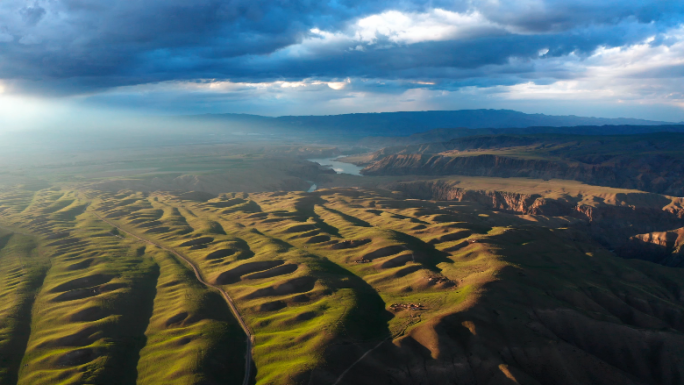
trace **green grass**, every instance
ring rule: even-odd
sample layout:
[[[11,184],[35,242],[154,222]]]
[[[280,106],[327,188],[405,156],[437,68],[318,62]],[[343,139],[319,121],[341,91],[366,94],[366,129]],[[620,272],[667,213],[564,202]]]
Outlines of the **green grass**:
[[[123,243],[118,237],[104,235],[108,228],[90,218],[79,223],[77,228],[67,237],[80,241],[58,248],[51,257],[52,265],[34,305],[32,332],[23,362],[19,384],[68,383],[75,381],[87,383],[120,384],[134,383],[136,376],[136,367],[139,351],[145,344],[144,332],[150,316],[155,284],[159,271],[153,260],[142,255],[130,244]],[[85,358],[70,359],[69,355],[79,351],[88,353]],[[94,277],[93,282],[82,282],[83,278]],[[95,315],[84,315],[90,311],[94,311]]]
[[[42,283],[47,267],[46,258],[37,249],[37,244],[34,238],[15,233],[5,233],[0,238],[0,384],[7,385],[16,383],[21,360],[30,334],[31,314],[35,293]]]
[[[0,299],[0,384],[62,384],[73,383],[128,384],[193,383],[218,380],[224,383],[241,383],[244,364],[244,336],[219,295],[201,286],[187,269],[167,254],[153,248],[149,250],[137,240],[114,236],[111,227],[88,212],[89,198],[77,192],[42,190],[34,195],[30,204],[21,210],[8,205],[13,214],[6,217],[6,224],[37,235],[32,237],[16,233],[3,233],[0,255]],[[174,208],[164,216],[144,203],[141,207],[154,220],[159,219],[184,226],[181,214]],[[189,313],[184,325],[167,325],[166,321],[184,309]],[[128,205],[140,205],[142,196],[118,195]],[[173,372],[167,372],[169,360],[174,361]],[[119,210],[130,212],[136,209],[123,205]]]
[[[206,279],[213,281],[223,273],[256,262],[277,260],[298,266],[295,271],[261,279],[246,280],[250,273],[244,274],[241,280],[225,285],[225,289],[236,299],[243,315],[256,335],[254,358],[257,368],[257,382],[287,384],[303,381],[314,368],[343,366],[347,359],[337,363],[328,353],[328,346],[342,343],[371,344],[393,335],[400,335],[416,325],[416,321],[406,314],[394,316],[386,308],[390,302],[424,302],[429,310],[423,313],[423,321],[461,305],[472,291],[471,286],[448,289],[426,287],[421,282],[427,276],[443,271],[442,265],[451,263],[446,254],[427,242],[435,236],[431,233],[419,234],[411,230],[418,224],[425,224],[442,232],[455,231],[440,222],[426,221],[420,216],[381,196],[372,197],[382,205],[397,206],[393,209],[384,208],[379,216],[366,210],[372,196],[361,196],[354,200],[344,195],[320,195],[316,198],[306,194],[252,194],[238,197],[233,194],[202,202],[179,200],[166,194],[153,194],[145,200],[134,204],[139,210],[123,209],[115,203],[115,198],[106,198],[94,208],[104,208],[106,214],[131,231],[164,243],[187,255],[198,265]],[[393,279],[392,274],[404,267],[390,269],[379,266],[386,261],[396,257],[396,253],[378,258],[371,264],[358,264],[354,261],[361,254],[399,245],[420,255],[417,269],[399,279]],[[330,250],[330,243],[346,239],[371,239],[371,243],[352,249]],[[295,279],[306,277],[315,281],[310,290],[288,289],[279,294],[279,288]],[[210,243],[197,248],[181,245],[193,239],[211,239]],[[165,213],[161,218],[144,220],[149,206]],[[233,250],[232,254],[219,258],[204,258],[216,251]],[[324,235],[328,241],[317,243],[306,242]],[[261,208],[256,213],[245,202],[253,202]],[[151,228],[164,228],[163,232],[149,232]],[[405,287],[415,286],[415,291],[405,292]],[[264,290],[267,295],[251,296]]]
[[[409,345],[436,363],[447,346],[469,346],[466,339],[490,317],[470,313],[488,305],[507,317],[522,317],[519,304],[562,284],[601,287],[600,275],[583,266],[597,260],[603,271],[621,271],[620,262],[604,250],[562,228],[531,223],[521,226],[522,219],[458,202],[432,202],[397,199],[395,194],[379,191],[337,189],[306,193],[231,193],[208,199],[183,199],[174,193],[79,190],[39,190],[23,210],[26,200],[7,206],[7,224],[36,234],[36,238],[1,233],[0,274],[4,274],[0,295],[13,300],[0,302],[1,309],[25,320],[31,328],[24,338],[23,362],[7,364],[4,373],[18,372],[18,384],[151,384],[241,383],[245,336],[220,295],[198,283],[190,269],[171,254],[120,232],[112,232],[112,226],[95,217],[93,210],[130,232],[176,250],[191,259],[207,282],[219,282],[236,303],[255,338],[253,354],[256,384],[288,384],[331,383],[363,353],[386,339],[391,340],[382,352],[390,357],[413,357]],[[470,178],[484,189],[515,185],[522,193],[543,190],[550,196],[557,194],[607,204],[641,199],[627,191],[556,182]],[[31,257],[35,262],[34,274],[45,272],[44,284],[14,284],[17,260]],[[382,359],[379,354],[350,373],[349,384],[358,375]],[[15,310],[31,291],[40,293],[24,313]],[[424,305],[420,311],[389,309],[393,303]],[[0,330],[5,335],[20,337],[16,322]],[[651,291],[645,281],[637,280],[638,291]],[[435,284],[427,278],[439,278],[442,283]],[[50,256],[51,268],[44,262]]]
[[[241,384],[244,365],[244,339],[240,328],[231,315],[219,294],[209,291],[196,281],[194,276],[172,256],[163,251],[152,251],[152,255],[160,267],[160,274],[157,284],[153,313],[145,334],[147,339],[145,347],[141,350],[137,370],[137,384],[155,384],[172,383],[182,385],[186,384],[190,385],[202,381]]]

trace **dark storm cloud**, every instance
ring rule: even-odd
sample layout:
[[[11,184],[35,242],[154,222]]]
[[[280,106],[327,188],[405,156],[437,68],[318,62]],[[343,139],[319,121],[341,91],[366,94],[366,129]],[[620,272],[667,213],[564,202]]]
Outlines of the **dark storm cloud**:
[[[625,1],[543,0],[506,2],[494,0],[470,1],[395,1],[239,0],[229,1],[207,0],[158,0],[144,1],[112,0],[39,0],[28,5],[25,1],[9,0],[0,3],[0,76],[15,92],[72,94],[96,92],[115,87],[173,80],[226,79],[254,82],[311,78],[338,79],[347,77],[401,79],[435,78],[452,85],[478,83],[485,85],[514,83],[517,75],[520,79],[550,76],[530,74],[535,70],[520,64],[510,64],[512,59],[526,61],[544,56],[551,58],[574,53],[585,56],[599,47],[617,47],[638,43],[651,36],[657,36],[651,44],[669,44],[661,34],[681,22],[684,10],[682,1],[629,0]],[[467,15],[477,14],[487,24],[475,32],[451,39],[406,43],[378,34],[373,42],[355,40],[355,23],[362,18],[394,9],[409,14],[430,12],[436,8]],[[341,38],[328,41],[310,31],[314,28]]]
[[[230,75],[232,79],[244,81],[285,79],[290,80],[312,77],[329,79],[351,77],[360,78],[411,79],[472,80],[458,84],[479,85],[473,82],[473,77],[482,86],[511,84],[512,80],[503,75],[521,75],[536,71],[536,69],[528,65],[530,60],[539,58],[542,51],[549,50],[543,56],[549,58],[571,54],[588,55],[599,46],[618,47],[641,41],[652,33],[651,29],[627,24],[587,28],[570,36],[560,33],[529,35],[520,35],[509,33],[502,35],[480,37],[464,40],[431,41],[407,45],[402,43],[386,49],[375,49],[371,47],[364,51],[350,50],[345,47],[335,50],[327,50],[304,57],[292,57],[285,55],[277,57],[238,57],[206,66],[207,71],[215,73],[218,77]],[[233,73],[222,73],[223,68],[229,68]],[[520,59],[517,64],[511,63],[510,58]]]

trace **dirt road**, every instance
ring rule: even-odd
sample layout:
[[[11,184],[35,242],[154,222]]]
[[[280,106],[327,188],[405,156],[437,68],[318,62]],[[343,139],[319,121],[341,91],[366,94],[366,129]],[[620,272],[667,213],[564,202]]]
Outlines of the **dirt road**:
[[[100,220],[116,228],[120,231],[129,235],[145,243],[155,246],[172,254],[179,258],[190,266],[193,270],[198,281],[204,285],[220,292],[226,302],[245,333],[247,341],[247,347],[245,355],[245,373],[243,385],[248,385],[250,380],[252,363],[252,350],[254,343],[254,337],[237,308],[233,300],[220,286],[214,285],[204,280],[197,266],[188,258],[179,252],[133,233],[122,228],[116,224],[104,218],[94,211],[92,211]]]

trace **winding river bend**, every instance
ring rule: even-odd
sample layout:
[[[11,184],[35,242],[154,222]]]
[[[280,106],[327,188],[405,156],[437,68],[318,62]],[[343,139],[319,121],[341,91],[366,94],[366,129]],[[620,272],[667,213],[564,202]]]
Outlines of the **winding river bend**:
[[[330,158],[308,159],[308,161],[314,162],[319,164],[322,166],[330,166],[333,170],[339,174],[347,174],[359,176],[363,175],[359,172],[364,168],[359,166],[349,163],[342,162],[337,160],[348,155],[341,155],[336,157]]]
[[[332,168],[337,174],[348,174],[357,176],[361,176],[363,175],[359,172],[364,168],[359,166],[349,163],[342,162],[337,160],[348,155],[341,155],[336,157],[328,158],[306,159],[312,162],[317,163],[322,166],[328,166]],[[312,181],[308,181],[312,185],[306,192],[314,192],[318,187],[316,183]]]

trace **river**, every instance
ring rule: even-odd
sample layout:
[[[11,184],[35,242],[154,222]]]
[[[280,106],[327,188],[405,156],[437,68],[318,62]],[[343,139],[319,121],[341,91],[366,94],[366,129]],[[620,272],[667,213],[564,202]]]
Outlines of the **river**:
[[[341,155],[333,158],[328,158],[308,159],[308,161],[314,162],[319,164],[322,166],[330,166],[336,173],[341,174],[348,174],[358,176],[363,176],[360,172],[363,167],[357,166],[353,164],[337,161],[336,159],[346,156],[347,155]],[[307,192],[312,192],[316,190],[317,186],[315,182],[309,181],[312,185]]]
[[[336,159],[347,156],[348,155],[342,155],[340,156],[331,158],[309,159],[307,160],[309,161],[317,163],[323,166],[329,166],[335,171],[339,174],[348,174],[352,175],[361,176],[360,170],[361,171],[363,167],[357,166],[353,164],[337,161]]]

